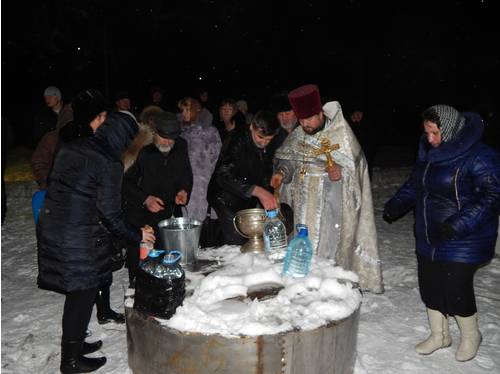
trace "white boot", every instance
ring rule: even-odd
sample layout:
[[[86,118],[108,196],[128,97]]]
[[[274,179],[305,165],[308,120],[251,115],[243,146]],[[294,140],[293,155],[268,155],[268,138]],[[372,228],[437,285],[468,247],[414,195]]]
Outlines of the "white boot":
[[[455,316],[456,319],[461,332],[461,341],[458,349],[455,356],[457,361],[467,361],[473,359],[476,355],[480,344],[482,340],[482,336],[478,328],[477,312],[475,314],[469,317],[465,317]]]
[[[447,317],[438,311],[427,308],[427,313],[430,327],[431,331],[431,335],[425,340],[418,344],[415,348],[416,352],[423,355],[427,355],[432,353],[438,349],[448,347],[451,345],[451,338],[449,332],[448,320]]]

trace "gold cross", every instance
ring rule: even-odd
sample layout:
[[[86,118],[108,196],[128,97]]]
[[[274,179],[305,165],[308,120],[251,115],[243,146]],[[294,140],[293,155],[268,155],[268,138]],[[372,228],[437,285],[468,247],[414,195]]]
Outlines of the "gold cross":
[[[339,144],[331,144],[330,140],[326,138],[321,138],[320,141],[320,148],[316,149],[311,152],[314,156],[318,156],[322,154],[325,154],[327,161],[326,163],[327,167],[331,167],[335,165],[335,160],[334,162],[332,155],[331,157],[331,152],[340,148]]]

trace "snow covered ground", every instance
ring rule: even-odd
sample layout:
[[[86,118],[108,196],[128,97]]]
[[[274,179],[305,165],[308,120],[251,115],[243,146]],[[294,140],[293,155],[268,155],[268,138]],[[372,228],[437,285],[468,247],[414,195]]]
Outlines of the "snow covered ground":
[[[475,359],[465,363],[455,361],[454,354],[459,341],[459,333],[455,322],[451,321],[452,347],[438,351],[430,356],[419,356],[414,351],[414,345],[429,334],[424,306],[419,299],[412,227],[413,221],[411,214],[390,226],[381,220],[382,203],[396,190],[409,169],[394,169],[374,176],[373,190],[379,240],[386,292],[382,295],[365,294],[362,302],[358,341],[358,357],[355,370],[355,374],[446,373],[461,374],[500,373],[500,294],[497,290],[500,283],[500,258],[496,258],[487,266],[478,271],[475,285],[483,342]],[[37,267],[34,228],[27,188],[13,188],[8,187],[9,194],[7,220],[2,228],[1,261],[1,373],[33,373],[40,374],[57,373],[60,357],[61,318],[64,298],[60,295],[37,289],[36,284]],[[132,373],[128,368],[125,326],[115,325],[98,325],[94,314],[89,325],[93,335],[89,340],[102,339],[104,343],[101,353],[107,356],[109,362],[98,372],[119,374]],[[116,272],[111,292],[113,308],[123,311],[124,292],[128,282],[126,268]]]

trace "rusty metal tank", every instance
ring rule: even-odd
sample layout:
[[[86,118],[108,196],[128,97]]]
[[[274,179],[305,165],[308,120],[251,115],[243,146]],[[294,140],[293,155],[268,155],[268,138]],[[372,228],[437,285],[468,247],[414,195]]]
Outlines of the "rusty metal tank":
[[[313,330],[294,331],[273,335],[234,337],[227,337],[215,334],[208,335],[182,332],[161,325],[157,320],[126,306],[128,358],[129,365],[134,374],[281,374],[353,374],[355,364],[358,326],[359,322],[359,308],[348,317]]]

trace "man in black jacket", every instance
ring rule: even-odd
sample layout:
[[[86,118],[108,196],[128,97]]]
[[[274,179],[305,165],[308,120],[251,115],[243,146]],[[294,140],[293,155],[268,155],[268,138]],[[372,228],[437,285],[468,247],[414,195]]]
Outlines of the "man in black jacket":
[[[209,202],[215,210],[218,216],[225,242],[229,244],[243,244],[245,240],[235,231],[232,221],[238,210],[254,208],[260,206],[267,210],[277,209],[277,202],[273,195],[270,180],[273,169],[273,153],[269,146],[279,129],[279,124],[274,113],[267,111],[260,111],[254,117],[248,130],[237,133],[221,156],[210,183],[208,196]]]
[[[193,183],[193,177],[185,140],[179,137],[181,130],[180,123],[174,113],[161,112],[152,117],[152,122],[155,133],[153,143],[143,148],[140,152],[134,164],[129,168],[124,177],[123,187],[124,207],[127,220],[137,227],[141,227],[147,224],[155,229],[158,242],[158,248],[163,248],[164,244],[158,232],[158,223],[173,216],[181,216],[179,206],[187,204]],[[128,246],[127,251],[127,261],[130,284],[133,285],[139,262],[139,246]]]

